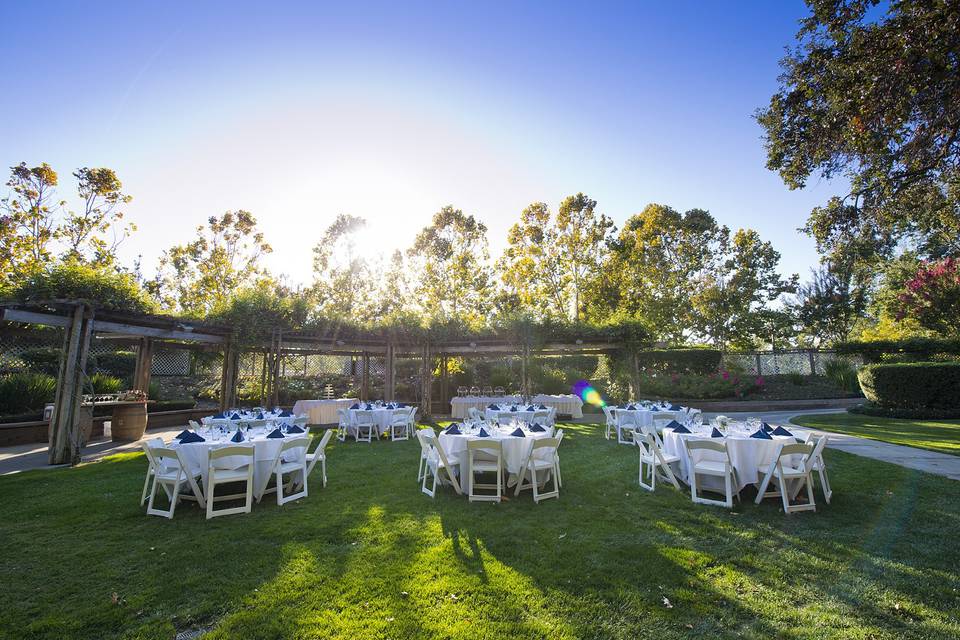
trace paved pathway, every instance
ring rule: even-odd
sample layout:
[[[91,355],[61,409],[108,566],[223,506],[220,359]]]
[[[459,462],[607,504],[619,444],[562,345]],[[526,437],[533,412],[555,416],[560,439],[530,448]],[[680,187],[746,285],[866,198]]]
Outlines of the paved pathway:
[[[835,449],[960,481],[960,457],[942,453],[866,439],[854,436],[829,432],[829,447]],[[54,468],[47,464],[47,449],[45,444],[29,444],[0,448],[0,476],[30,469]],[[89,443],[82,451],[83,462],[91,462],[116,453],[140,450],[140,443],[113,443],[106,437]],[[844,410],[826,410],[761,413],[760,418],[772,423],[791,423],[791,417],[816,413],[836,413]],[[167,441],[180,431],[181,427],[158,430],[148,430],[144,438],[160,437]],[[729,417],[740,418],[755,414],[739,413],[726,413]],[[705,419],[717,414],[705,413]]]

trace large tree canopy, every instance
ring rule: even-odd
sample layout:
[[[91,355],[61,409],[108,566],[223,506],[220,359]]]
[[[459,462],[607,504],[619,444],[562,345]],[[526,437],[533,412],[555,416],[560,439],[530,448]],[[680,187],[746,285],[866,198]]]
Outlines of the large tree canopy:
[[[798,44],[781,62],[780,89],[757,117],[765,132],[768,168],[778,171],[789,188],[803,188],[811,178],[843,178],[849,182],[849,191],[813,210],[806,228],[815,238],[821,251],[839,260],[868,260],[892,253],[908,239],[921,255],[936,257],[960,252],[960,4],[955,0],[904,0],[882,3],[878,0],[807,0],[812,12],[797,34]]]

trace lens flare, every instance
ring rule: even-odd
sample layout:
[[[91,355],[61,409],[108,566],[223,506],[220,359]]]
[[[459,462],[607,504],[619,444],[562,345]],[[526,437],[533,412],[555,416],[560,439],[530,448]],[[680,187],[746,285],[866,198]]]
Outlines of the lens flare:
[[[606,403],[599,392],[591,386],[589,382],[585,380],[578,380],[573,386],[573,390],[574,394],[579,396],[584,402],[594,406],[603,407]]]

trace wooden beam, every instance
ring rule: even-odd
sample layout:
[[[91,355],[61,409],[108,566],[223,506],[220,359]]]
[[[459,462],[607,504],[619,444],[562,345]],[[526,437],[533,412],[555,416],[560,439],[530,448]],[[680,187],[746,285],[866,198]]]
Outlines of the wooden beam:
[[[360,390],[361,400],[365,402],[369,400],[369,370],[370,358],[369,353],[364,352],[361,357],[361,392]]]
[[[221,344],[227,341],[226,337],[218,335],[206,334],[199,332],[190,332],[182,330],[171,330],[105,321],[95,321],[94,330],[99,332],[118,333],[141,337],[149,337],[163,339],[181,340],[214,344]]]
[[[70,319],[70,324],[65,332],[63,353],[61,357],[53,414],[48,429],[48,460],[50,464],[77,464],[80,460],[80,451],[83,444],[82,437],[80,409],[87,356],[92,335],[93,311],[87,306],[77,304]]]
[[[16,309],[4,308],[2,311],[2,319],[7,321],[61,327],[70,327],[73,321],[72,316],[69,317],[51,314],[26,311]]]
[[[395,357],[393,343],[388,343],[386,350],[386,356],[384,380],[384,401],[395,401]]]

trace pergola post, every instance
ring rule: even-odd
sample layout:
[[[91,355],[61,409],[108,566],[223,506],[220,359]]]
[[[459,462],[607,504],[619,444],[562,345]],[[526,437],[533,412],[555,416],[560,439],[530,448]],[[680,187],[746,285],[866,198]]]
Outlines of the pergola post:
[[[80,460],[81,433],[80,410],[87,357],[93,330],[93,311],[85,305],[79,304],[75,307],[65,332],[63,352],[61,356],[53,414],[48,429],[48,460],[50,464],[77,464]]]
[[[445,408],[448,406],[450,400],[449,395],[449,382],[448,359],[447,354],[441,354],[440,359],[441,378],[440,391],[440,398],[441,406]]]
[[[269,389],[268,404],[272,406],[279,406],[280,381],[282,356],[282,331],[277,330],[272,341],[272,355],[270,363],[270,384]]]
[[[395,401],[395,369],[394,346],[391,340],[387,342],[385,356],[384,401]]]
[[[147,393],[150,385],[153,354],[153,340],[147,337],[140,337],[139,342],[137,356],[132,388]]]
[[[232,342],[228,342],[224,348],[224,357],[221,381],[220,398],[220,406],[221,410],[225,410],[233,406],[236,401],[236,384],[238,373],[238,363],[239,359],[236,347]]]
[[[633,387],[631,391],[631,396],[635,398],[639,395],[640,382],[639,365],[639,359],[636,351],[630,351],[631,373],[631,383]]]
[[[431,353],[429,343],[425,343],[422,348],[421,379],[421,411],[424,416],[432,415],[432,387],[433,373]]]
[[[365,402],[369,401],[369,381],[370,357],[368,352],[363,352],[361,356],[361,400]]]

